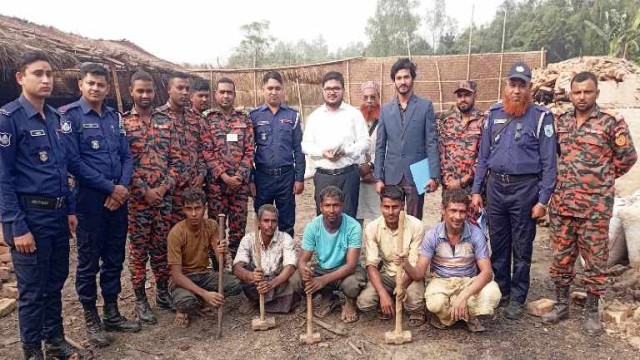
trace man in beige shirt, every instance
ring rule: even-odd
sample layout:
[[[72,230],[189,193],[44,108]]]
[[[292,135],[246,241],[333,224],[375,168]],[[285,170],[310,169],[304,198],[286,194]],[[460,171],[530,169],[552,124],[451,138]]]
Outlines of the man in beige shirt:
[[[217,276],[208,268],[209,262],[209,249],[215,249],[216,254],[228,252],[227,244],[219,241],[217,224],[212,219],[204,219],[204,214],[206,207],[206,196],[203,190],[198,188],[189,188],[182,193],[181,199],[186,219],[179,222],[172,228],[168,236],[168,262],[171,274],[170,288],[173,301],[172,305],[177,311],[174,323],[177,327],[186,328],[189,324],[189,319],[192,314],[201,312],[201,304],[219,308],[224,302],[224,296],[217,292],[218,286]],[[238,295],[241,291],[238,279],[229,274],[223,274],[224,294],[228,296]]]
[[[265,311],[275,313],[289,313],[301,299],[300,295],[302,291],[301,278],[296,270],[297,258],[294,239],[288,234],[277,229],[279,215],[277,208],[269,203],[259,207],[257,218],[261,259],[261,268],[259,272],[256,268],[256,233],[247,234],[241,241],[233,265],[233,272],[241,282],[245,296],[249,301],[241,306],[240,313],[251,313],[258,304],[259,294],[263,294],[265,298]]]
[[[396,274],[399,268],[393,263],[398,252],[396,244],[399,233],[399,216],[405,206],[403,189],[397,186],[390,185],[385,187],[381,193],[381,208],[382,216],[369,223],[365,230],[366,250],[366,267],[368,272],[369,280],[365,288],[358,297],[357,306],[362,311],[370,311],[379,306],[379,318],[388,319],[394,315],[395,307],[395,302],[392,297],[396,282]],[[404,307],[410,314],[410,325],[419,326],[425,322],[424,309],[424,296],[425,286],[423,281],[413,281],[405,274],[403,278],[403,289],[406,289],[406,296],[404,300]],[[413,264],[417,263],[419,247],[423,237],[424,231],[421,220],[409,215],[405,215],[403,237],[403,255],[408,253],[409,261]]]

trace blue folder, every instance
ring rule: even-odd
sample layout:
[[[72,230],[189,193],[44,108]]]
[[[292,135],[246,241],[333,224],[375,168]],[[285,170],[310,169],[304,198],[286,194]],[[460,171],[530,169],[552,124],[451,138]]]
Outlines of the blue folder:
[[[418,194],[421,195],[425,193],[425,189],[424,188],[427,183],[431,178],[430,174],[428,157],[422,160],[410,165],[410,169]]]

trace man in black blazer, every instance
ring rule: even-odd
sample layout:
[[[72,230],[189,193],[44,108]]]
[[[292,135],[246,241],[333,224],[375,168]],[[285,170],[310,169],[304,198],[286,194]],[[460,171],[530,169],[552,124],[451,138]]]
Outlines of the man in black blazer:
[[[398,185],[402,187],[406,195],[407,213],[422,220],[424,201],[424,195],[418,195],[418,187],[423,188],[430,193],[437,189],[440,177],[440,164],[434,111],[431,101],[420,98],[413,93],[413,82],[416,77],[416,65],[407,58],[401,58],[392,66],[390,74],[397,91],[397,97],[382,107],[377,133],[376,153],[374,167],[374,176],[376,180],[376,190],[380,193],[385,185]],[[426,158],[429,159],[430,180],[425,184],[416,184],[410,171],[409,166]]]

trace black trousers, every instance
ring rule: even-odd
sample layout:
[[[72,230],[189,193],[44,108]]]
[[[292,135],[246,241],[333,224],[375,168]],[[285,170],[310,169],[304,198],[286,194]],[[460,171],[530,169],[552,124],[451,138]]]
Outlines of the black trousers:
[[[319,195],[324,188],[331,185],[335,186],[342,190],[343,194],[343,213],[355,218],[357,213],[360,182],[359,171],[357,166],[353,166],[351,169],[344,173],[337,175],[322,174],[318,172],[315,173],[314,178],[316,209],[318,216],[320,213],[320,200]]]

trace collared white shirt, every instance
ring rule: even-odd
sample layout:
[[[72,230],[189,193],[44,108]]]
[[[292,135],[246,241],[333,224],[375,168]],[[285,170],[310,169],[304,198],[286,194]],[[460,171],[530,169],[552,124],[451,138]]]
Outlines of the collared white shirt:
[[[371,147],[365,120],[360,110],[343,102],[336,111],[331,110],[324,104],[309,115],[304,131],[302,143],[302,149],[304,153],[310,156],[314,163],[316,168],[331,169],[337,169],[359,163],[362,155],[368,152]],[[337,161],[326,160],[323,155],[324,151],[342,147],[346,154]]]
[[[295,242],[289,234],[276,230],[276,231],[268,247],[263,246],[261,238],[261,263],[264,275],[270,277],[279,275],[285,266],[290,265],[297,266],[297,254],[295,250]],[[256,268],[255,257],[255,247],[254,243],[255,233],[249,233],[244,236],[239,245],[236,256],[233,262],[234,266],[237,263],[242,262]]]

